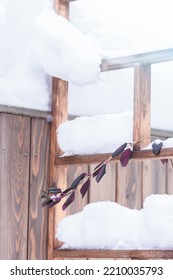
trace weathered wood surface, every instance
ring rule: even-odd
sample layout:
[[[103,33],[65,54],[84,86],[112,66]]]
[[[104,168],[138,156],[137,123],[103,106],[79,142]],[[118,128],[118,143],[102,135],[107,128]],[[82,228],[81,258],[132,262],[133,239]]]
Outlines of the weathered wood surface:
[[[97,183],[95,179],[91,179],[91,185],[89,191],[89,201],[90,203],[100,201],[115,201],[116,199],[116,168],[115,164],[110,164],[106,166],[106,173],[105,175],[99,183]],[[91,174],[93,172],[96,165],[92,165],[89,168]]]
[[[30,138],[30,117],[13,116],[8,114],[0,114],[0,126],[1,130],[0,141],[0,214],[0,259],[27,259],[27,238],[28,216],[28,210],[29,174]]]
[[[5,105],[1,105],[0,103],[0,113],[6,113],[19,115],[24,116],[35,117],[40,118],[44,118],[48,120],[49,121],[51,121],[51,113],[47,111],[36,110],[34,109],[23,108],[11,106]]]
[[[130,162],[128,166],[126,168],[122,168],[119,163],[118,165],[117,176],[118,176],[116,190],[117,188],[117,199],[116,201],[120,204],[127,207],[132,208],[140,209],[142,206],[141,196],[142,188],[141,182],[142,178],[142,173],[141,162]]]
[[[143,168],[142,173],[143,171],[142,178],[142,196],[143,200],[148,196],[152,194],[163,194],[167,192],[166,189],[166,172],[167,164],[163,165],[161,161],[151,161],[147,160],[143,162]]]
[[[166,166],[166,193],[169,194],[173,194],[173,162],[171,163],[170,161]]]
[[[43,119],[33,119],[29,117],[0,113],[0,127],[1,131],[0,138],[0,249],[0,259],[12,259],[16,260],[35,259],[47,259],[47,209],[42,209],[41,205],[40,192],[41,189],[47,188],[48,177],[49,131],[50,124]]]
[[[31,124],[31,143],[30,178],[30,185],[29,192],[30,190],[29,201],[29,217],[28,240],[28,259],[47,259],[47,240],[48,236],[47,229],[47,225],[48,217],[47,208],[42,208],[41,203],[41,191],[47,189],[49,185],[49,153],[50,127],[48,123],[42,119],[33,118]]]
[[[55,163],[55,159],[56,155],[61,155],[62,153],[57,141],[57,130],[60,124],[66,120],[67,120],[68,116],[67,107],[68,109],[67,101],[68,103],[68,84],[67,82],[57,78],[53,78],[52,83],[52,120],[51,124],[50,145],[50,187],[55,181],[58,187],[65,189],[67,184],[67,168],[62,166],[57,166]],[[49,217],[49,224],[48,247],[48,259],[52,259],[53,255],[52,253],[54,247],[61,246],[61,242],[58,241],[55,237],[57,223],[65,216],[65,212],[61,212],[62,203],[59,203],[57,207],[51,208],[48,213]],[[69,1],[59,0],[54,0],[54,9],[58,14],[67,18],[69,10]]]
[[[77,189],[75,193],[75,201],[67,208],[66,215],[73,214],[78,212],[82,210],[83,210],[84,206],[89,202],[89,197],[88,192],[82,200],[82,197],[80,192],[80,188],[77,188]],[[83,164],[82,166],[78,165],[79,166],[70,166],[68,167],[67,178],[67,187],[71,187],[70,186],[74,180],[76,178],[82,173],[84,172],[88,174],[89,172],[89,168],[86,164],[85,167]],[[64,201],[65,203],[65,200]]]
[[[106,161],[111,155],[109,152],[108,154],[104,154],[86,155],[66,156],[62,157],[57,156],[55,160],[55,163],[58,165],[66,165],[73,164],[71,165],[80,164],[89,164],[98,163],[104,161]],[[173,148],[163,148],[158,156],[155,156],[152,150],[146,150],[134,151],[130,160],[131,161],[141,161],[149,159],[150,160],[157,160],[165,158],[173,158]],[[110,162],[119,162],[120,156],[118,156],[115,158],[110,160]]]
[[[66,258],[93,258],[100,259],[98,258],[125,259],[173,259],[173,250],[54,250],[53,253],[55,260],[57,257]]]
[[[151,142],[149,136],[150,138],[150,126],[151,104],[151,65],[142,65],[141,63],[137,63],[134,68],[134,93],[133,104],[134,102],[133,109],[133,141],[137,141],[141,140],[140,145],[142,146],[140,147],[145,147]]]

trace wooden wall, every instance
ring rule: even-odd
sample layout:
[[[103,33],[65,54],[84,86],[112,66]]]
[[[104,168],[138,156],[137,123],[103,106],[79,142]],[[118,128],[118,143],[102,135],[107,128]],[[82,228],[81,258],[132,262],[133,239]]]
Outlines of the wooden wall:
[[[25,116],[16,114],[0,113],[0,259],[13,259],[17,260],[26,259],[47,259],[47,209],[42,209],[40,195],[40,191],[47,188],[48,184],[49,166],[49,125],[45,119]]]
[[[123,169],[119,163],[109,163],[107,166],[107,173],[99,184],[93,178],[89,193],[87,198],[83,201],[79,194],[77,201],[73,205],[69,207],[67,214],[71,214],[76,212],[82,210],[84,206],[88,203],[106,200],[113,201],[117,202],[122,205],[131,208],[141,209],[143,206],[143,202],[148,195],[153,194],[165,194],[163,193],[173,194],[173,167],[170,162],[163,165],[160,160],[154,160],[152,161],[148,160],[143,162],[129,162],[128,166]],[[72,180],[85,170],[89,169],[93,170],[94,165],[88,166],[77,166],[79,167],[71,166],[69,167],[68,176],[68,186],[72,181]]]

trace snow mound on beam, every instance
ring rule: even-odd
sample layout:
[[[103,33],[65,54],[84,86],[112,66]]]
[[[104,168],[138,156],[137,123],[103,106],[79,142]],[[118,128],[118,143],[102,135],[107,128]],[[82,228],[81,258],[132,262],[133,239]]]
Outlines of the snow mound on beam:
[[[92,203],[88,205],[80,212],[76,214],[68,216],[61,221],[58,226],[56,236],[61,241],[65,243],[62,248],[91,249],[160,249],[168,249],[173,248],[173,195],[150,195],[145,200],[143,209],[139,210],[133,209],[119,205],[118,203],[106,201],[102,202]]]
[[[90,117],[79,117],[71,121],[65,122],[59,126],[58,133],[58,141],[60,148],[64,151],[64,155],[81,154],[89,154],[106,153],[113,152],[117,147],[125,142],[132,142],[132,128],[133,114],[130,110],[128,112],[113,114],[98,115]]]
[[[85,84],[98,81],[100,70],[101,58],[98,52],[96,47],[91,42],[88,38],[67,20],[57,14],[53,10],[49,9],[40,13],[37,17],[35,21],[35,44],[33,43],[34,50],[38,57],[40,62],[44,69],[46,73],[52,76],[60,78],[79,85]]]

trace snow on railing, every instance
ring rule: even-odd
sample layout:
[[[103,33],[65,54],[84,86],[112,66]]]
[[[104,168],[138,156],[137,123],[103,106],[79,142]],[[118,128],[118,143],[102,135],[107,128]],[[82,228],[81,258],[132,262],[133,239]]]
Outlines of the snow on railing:
[[[106,59],[102,61],[101,67],[101,71],[104,72],[104,71],[108,71],[126,68],[134,67],[137,63],[146,64],[153,64],[157,63],[166,62],[173,60],[173,48],[169,48],[171,49],[167,49],[149,52],[138,54],[120,57]]]

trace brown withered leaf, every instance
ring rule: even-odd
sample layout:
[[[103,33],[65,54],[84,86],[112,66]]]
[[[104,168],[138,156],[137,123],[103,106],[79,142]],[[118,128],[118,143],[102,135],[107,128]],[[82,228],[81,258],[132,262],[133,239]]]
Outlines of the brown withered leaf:
[[[127,166],[128,163],[131,157],[132,153],[132,152],[131,148],[127,148],[127,150],[126,148],[122,154],[121,154],[120,158],[120,162],[123,167]]]

